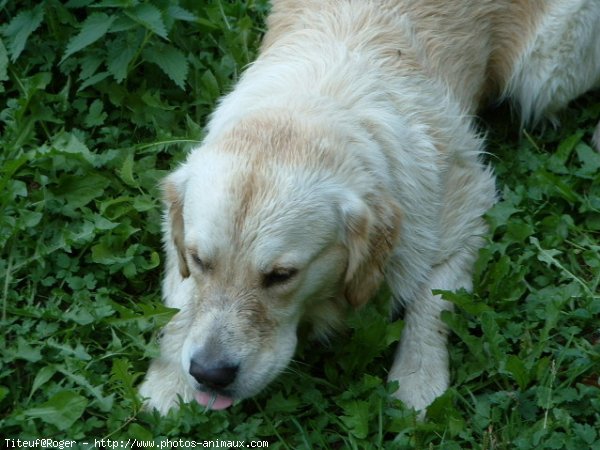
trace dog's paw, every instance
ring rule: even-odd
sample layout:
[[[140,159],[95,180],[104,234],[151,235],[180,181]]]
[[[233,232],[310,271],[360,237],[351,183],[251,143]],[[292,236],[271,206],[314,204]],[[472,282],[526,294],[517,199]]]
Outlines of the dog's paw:
[[[444,393],[449,386],[449,372],[447,358],[424,359],[416,358],[400,358],[393,366],[388,376],[389,382],[398,381],[398,389],[393,395],[400,400],[407,406],[412,408],[420,412],[420,418],[423,418],[426,408],[438,397]]]
[[[398,381],[399,385],[398,389],[394,394],[395,397],[402,401],[405,405],[418,411],[424,413],[426,409],[434,400],[445,392],[449,385],[448,377],[441,374],[438,376],[430,376],[432,375],[418,372],[413,373],[394,375],[390,374],[389,381]]]
[[[171,409],[178,408],[180,399],[185,403],[193,400],[193,390],[186,381],[182,375],[179,367],[175,367],[171,364],[167,364],[159,360],[155,360],[151,365],[145,379],[140,386],[138,391],[140,396],[143,400],[144,409],[150,410],[154,409],[164,415]]]

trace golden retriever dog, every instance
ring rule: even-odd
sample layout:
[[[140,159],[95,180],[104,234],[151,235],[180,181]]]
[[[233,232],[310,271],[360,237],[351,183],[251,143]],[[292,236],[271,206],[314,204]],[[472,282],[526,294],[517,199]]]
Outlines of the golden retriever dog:
[[[167,306],[180,309],[163,331],[160,357],[153,361],[139,392],[148,406],[163,413],[182,402],[196,401],[210,409],[223,409],[262,390],[285,368],[294,354],[300,322],[312,323],[316,337],[324,337],[341,324],[346,310],[366,305],[384,281],[405,313],[401,339],[388,378],[399,383],[395,396],[421,412],[449,386],[447,329],[439,314],[451,306],[432,290],[471,289],[472,267],[486,236],[484,214],[496,200],[495,179],[482,157],[483,145],[472,118],[481,106],[498,99],[509,98],[528,125],[553,116],[557,109],[600,82],[600,0],[274,0],[260,54],[229,95],[224,97],[211,118],[205,140],[164,182],[166,270],[162,292]]]

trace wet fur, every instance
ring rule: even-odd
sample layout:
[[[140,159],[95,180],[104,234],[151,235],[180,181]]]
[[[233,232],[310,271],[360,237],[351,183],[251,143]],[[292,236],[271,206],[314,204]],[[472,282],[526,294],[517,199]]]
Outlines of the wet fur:
[[[166,304],[181,310],[164,330],[160,357],[153,361],[140,391],[149,406],[164,413],[181,399],[190,402],[199,386],[188,373],[190,358],[199,358],[207,364],[239,364],[239,375],[225,393],[239,400],[258,393],[285,367],[294,353],[298,323],[310,321],[321,338],[343,323],[345,310],[366,304],[385,279],[396,302],[405,308],[405,328],[388,378],[400,382],[396,396],[412,407],[422,410],[449,386],[446,328],[439,315],[451,306],[431,290],[471,289],[471,270],[487,231],[482,216],[495,200],[494,176],[482,159],[483,143],[473,126],[472,115],[486,102],[507,97],[529,122],[551,116],[571,99],[598,84],[600,77],[600,0],[477,0],[432,1],[275,0],[259,57],[213,114],[204,144],[164,181],[166,272],[162,289]],[[292,284],[266,288],[264,274],[293,265],[299,271]],[[193,256],[202,256],[200,268]]]

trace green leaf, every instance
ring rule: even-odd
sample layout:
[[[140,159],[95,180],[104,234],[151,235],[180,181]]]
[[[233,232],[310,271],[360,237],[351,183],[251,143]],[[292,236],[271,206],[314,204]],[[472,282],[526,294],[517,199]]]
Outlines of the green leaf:
[[[548,186],[552,186],[553,190],[560,196],[566,200],[572,203],[578,202],[580,200],[580,196],[567,181],[563,178],[542,170],[535,174],[536,178],[543,184]]]
[[[506,369],[514,378],[519,386],[520,390],[525,390],[529,382],[529,373],[521,359],[514,355],[509,355],[506,361]]]
[[[58,193],[64,197],[71,208],[79,208],[86,205],[94,199],[101,197],[105,189],[110,183],[108,179],[98,174],[89,173],[84,177],[80,177],[71,175],[65,176],[61,178]]]
[[[161,327],[167,324],[170,320],[179,310],[174,308],[167,307],[162,303],[154,303],[150,304],[140,304],[140,308],[143,313],[143,317],[147,319],[152,319]]]
[[[394,343],[399,341],[404,327],[404,322],[401,320],[397,320],[387,326],[386,331],[385,343],[387,347],[388,346]]]
[[[8,395],[10,391],[7,387],[0,385],[0,402],[2,402],[4,398]]]
[[[64,54],[61,60],[61,63],[73,54],[90,45],[103,37],[110,27],[115,18],[104,13],[92,13],[84,22],[80,31],[79,34],[70,39]]]
[[[11,55],[11,60],[15,62],[24,49],[30,35],[41,25],[44,15],[44,2],[40,2],[34,9],[23,11],[13,18],[5,29],[3,33],[9,40],[8,49]]]
[[[20,336],[17,342],[17,351],[15,356],[18,358],[28,360],[26,361],[35,362],[40,361],[42,358],[41,352],[39,347],[33,347],[27,340]]]
[[[121,83],[126,78],[129,69],[129,65],[138,51],[138,47],[124,38],[120,38],[114,42],[109,49],[108,54],[108,62],[107,67],[109,71],[113,76],[117,82]]]
[[[102,72],[95,74],[82,83],[78,89],[78,92],[82,91],[88,87],[96,84],[110,76],[110,72]]]
[[[582,143],[576,146],[576,151],[577,155],[582,167],[578,172],[577,170],[577,175],[584,176],[596,177],[600,177],[600,154],[587,145]]]
[[[12,188],[11,191],[13,192],[14,196],[27,197],[28,193],[27,187],[25,183],[19,180],[9,180],[12,182],[9,184]]]
[[[97,70],[104,62],[105,58],[101,55],[94,53],[85,53],[80,57],[79,62],[81,67],[81,71],[79,76],[79,80],[86,80],[90,78],[95,75]]]
[[[462,432],[465,428],[465,422],[460,413],[454,405],[453,401],[455,394],[455,392],[452,388],[447,390],[444,394],[434,400],[431,405],[427,409],[427,418],[437,422],[441,422],[447,424],[447,431],[451,436],[455,436]]]
[[[124,15],[119,15],[115,20],[109,29],[109,33],[120,33],[124,31],[128,31],[132,29],[136,28],[140,26],[137,22],[128,17]]]
[[[198,17],[189,11],[180,6],[176,5],[170,5],[167,10],[169,16],[174,19],[179,20],[192,22],[197,21]]]
[[[124,264],[128,262],[133,258],[127,256],[122,256],[122,253],[116,251],[112,248],[108,247],[105,243],[100,243],[93,246],[92,249],[92,260],[96,263],[113,266],[111,265]]]
[[[370,409],[370,404],[366,401],[351,401],[343,407],[345,415],[340,417],[343,423],[348,427],[352,434],[358,438],[362,439],[366,438],[368,434]]]
[[[571,135],[562,141],[559,145],[557,149],[551,156],[549,160],[549,164],[554,170],[561,169],[560,172],[561,173],[567,169],[564,166],[567,162],[572,152],[575,147],[581,140],[584,134],[583,130],[577,130],[577,132]]]
[[[535,233],[535,227],[528,223],[526,223],[518,218],[516,218],[507,222],[507,236],[515,242],[523,242],[530,236]]]
[[[93,224],[96,229],[101,230],[111,230],[118,226],[119,224],[115,222],[112,222],[106,218],[98,214],[94,216],[94,222]]]
[[[298,398],[294,398],[284,397],[282,393],[278,392],[269,398],[266,407],[267,411],[272,411],[272,412],[292,414],[297,411],[300,406],[300,402]]]
[[[103,111],[103,102],[99,99],[94,100],[89,109],[88,114],[84,117],[84,122],[87,127],[90,128],[103,125],[108,115]]]
[[[562,251],[555,249],[546,249],[542,248],[537,238],[532,236],[530,239],[530,243],[536,247],[538,251],[538,259],[543,262],[549,265],[556,265],[560,267],[560,265],[557,261],[555,257],[561,255]]]
[[[103,8],[101,7],[106,7],[110,8],[114,7],[118,8],[122,8],[130,6],[133,3],[138,3],[134,0],[133,2],[130,0],[102,0],[95,4],[94,3],[94,7]]]
[[[48,85],[51,82],[52,76],[49,72],[40,72],[28,78],[21,80],[23,87],[23,91],[26,96],[26,98],[31,99],[35,93],[39,91],[43,91]]]
[[[487,212],[486,216],[490,225],[491,231],[493,231],[501,225],[506,224],[509,218],[514,214],[520,212],[514,205],[507,201],[501,201],[492,207],[492,209]]]
[[[33,395],[41,386],[45,385],[56,372],[56,369],[52,366],[45,366],[40,369],[36,374],[36,376],[32,384],[31,390],[29,395],[29,399],[31,399]]]
[[[128,360],[121,358],[114,360],[111,372],[111,381],[119,386],[124,396],[135,403],[139,402],[137,392],[134,386],[136,379],[141,375],[138,373],[133,373],[131,364]]]
[[[128,428],[127,433],[129,435],[135,439],[139,442],[141,441],[145,441],[149,442],[154,440],[154,434],[150,430],[144,427],[137,423],[131,423]]]
[[[64,431],[70,428],[82,415],[88,403],[85,398],[71,391],[61,391],[53,396],[46,402],[39,407],[29,409],[25,411],[25,415],[29,417],[38,418],[47,423],[51,424]]]
[[[475,301],[475,300],[472,294],[464,290],[456,291],[432,290],[433,295],[441,295],[444,300],[449,301],[471,314],[478,315],[484,312],[491,311],[490,307],[481,301]]]
[[[216,78],[211,70],[206,70],[201,78],[201,82],[205,92],[208,98],[214,101],[219,97],[220,93],[218,82]]]
[[[94,1],[95,0],[70,0],[64,5],[68,8],[80,8],[88,5]]]
[[[219,28],[218,24],[207,19],[200,17],[195,22],[201,27],[202,31],[206,32],[209,31],[218,30]]]
[[[42,212],[35,211],[21,210],[21,217],[23,221],[23,225],[27,228],[33,227],[39,224],[43,216]]]
[[[125,14],[133,20],[137,22],[149,30],[163,38],[168,40],[166,28],[160,10],[154,5],[147,3],[143,3],[129,10],[125,11]]]
[[[185,89],[184,85],[187,78],[188,70],[188,62],[184,54],[179,49],[166,44],[150,47],[144,50],[143,55],[145,60],[153,63],[159,66],[166,75],[178,86],[182,89]]]
[[[93,322],[95,318],[90,311],[79,305],[78,305],[64,313],[63,318],[74,322],[80,325],[87,325]],[[80,277],[73,277],[68,280],[69,286],[74,290],[79,290],[85,287],[85,280]],[[90,356],[79,343],[74,350],[70,350],[79,360],[89,360]],[[63,350],[70,348],[67,346],[63,346]]]
[[[573,426],[576,435],[582,439],[585,443],[590,445],[594,443],[598,434],[598,433],[594,428],[587,424],[574,423]]]
[[[8,78],[7,70],[8,68],[8,56],[7,51],[1,38],[0,39],[0,93],[4,92],[4,88],[1,81],[6,81]]]
[[[133,175],[134,157],[134,152],[132,151],[127,154],[127,155],[120,170],[119,169],[119,174],[122,180],[128,185],[133,187],[137,187],[140,185],[136,181]]]
[[[144,212],[153,209],[160,208],[155,198],[147,195],[140,195],[136,196],[133,202],[134,209],[139,212]]]

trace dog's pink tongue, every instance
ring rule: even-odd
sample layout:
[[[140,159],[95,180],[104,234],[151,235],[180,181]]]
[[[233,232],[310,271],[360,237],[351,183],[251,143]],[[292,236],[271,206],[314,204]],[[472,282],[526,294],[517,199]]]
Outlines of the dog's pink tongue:
[[[225,396],[203,392],[197,392],[195,396],[196,401],[200,404],[212,410],[222,410],[227,408],[232,405],[233,399]],[[213,396],[215,397],[213,402]]]

